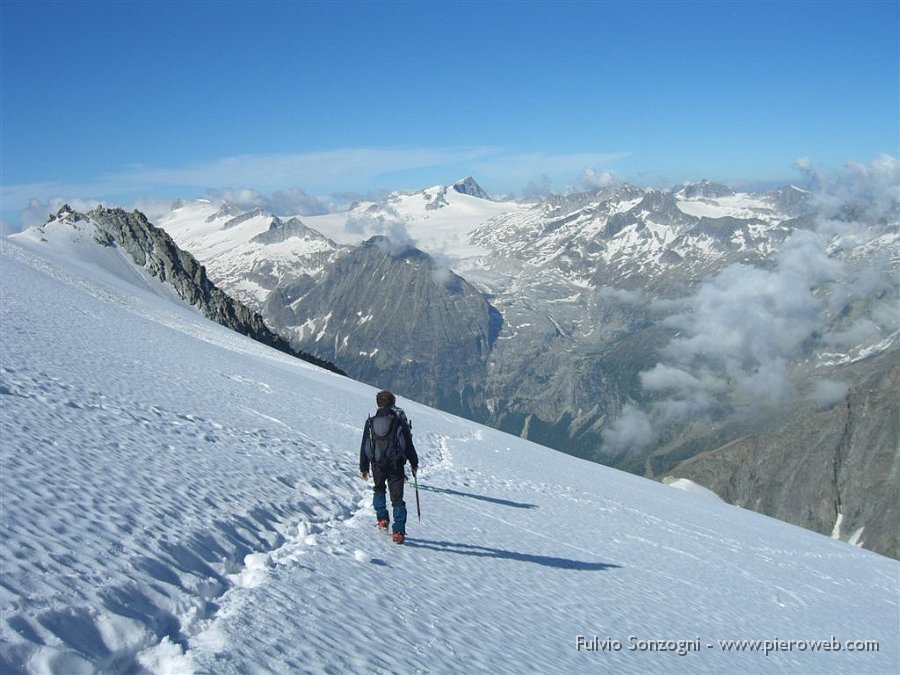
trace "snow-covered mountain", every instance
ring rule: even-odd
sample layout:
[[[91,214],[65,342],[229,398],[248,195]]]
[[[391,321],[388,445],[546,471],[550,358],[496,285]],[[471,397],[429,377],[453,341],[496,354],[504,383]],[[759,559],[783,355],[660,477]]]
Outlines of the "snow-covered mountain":
[[[593,287],[605,284],[621,288],[651,288],[657,293],[684,292],[684,284],[696,281],[731,262],[754,262],[768,258],[793,228],[788,210],[783,207],[782,192],[760,195],[733,192],[727,187],[705,183],[683,187],[676,192],[646,190],[627,185],[550,199],[521,212],[510,212],[492,220],[472,234],[472,240],[490,249],[495,256],[516,258],[541,267],[557,269],[576,282]]]
[[[420,460],[421,521],[411,517],[407,546],[394,546],[373,528],[369,487],[355,474],[361,425],[374,406],[374,388],[317,368],[208,321],[114,246],[101,246],[89,237],[59,239],[49,229],[47,241],[26,237],[0,243],[0,500],[0,670],[21,673],[471,672],[898,672],[898,562],[712,499],[581,460],[416,403],[400,400],[413,422]],[[415,514],[411,485],[406,498]]]
[[[215,281],[231,295],[257,310],[274,287],[287,278],[316,274],[336,259],[342,249],[338,244],[307,226],[297,217],[283,219],[256,209],[244,213],[230,202],[216,205],[206,199],[189,202],[179,201],[159,224],[182,248],[190,252],[205,266]]]

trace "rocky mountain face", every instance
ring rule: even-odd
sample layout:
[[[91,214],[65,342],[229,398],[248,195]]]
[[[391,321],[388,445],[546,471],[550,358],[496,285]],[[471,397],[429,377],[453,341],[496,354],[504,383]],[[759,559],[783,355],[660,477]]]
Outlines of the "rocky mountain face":
[[[243,216],[229,211],[214,218],[215,231],[193,238],[199,226],[183,218],[178,242],[202,251],[213,276],[228,288],[252,288],[265,321],[298,347],[336,364],[355,378],[573,454],[654,478],[690,478],[735,503],[898,557],[890,525],[899,510],[897,425],[896,372],[889,365],[896,357],[900,210],[895,203],[875,217],[865,203],[825,211],[814,195],[790,186],[762,194],[741,193],[707,181],[664,191],[621,185],[497,211],[478,224],[459,229],[484,198],[473,180],[414,193],[394,193],[382,203],[356,207],[344,228],[370,235],[381,225],[385,234],[355,245],[337,244],[300,223],[255,212],[227,231],[223,225]],[[224,255],[211,243],[243,232],[241,242]],[[301,262],[313,247],[319,251],[316,264]],[[242,262],[248,246],[255,246],[252,266]],[[271,274],[263,267],[268,259],[278,264]],[[427,253],[415,247],[417,238],[427,242]]]
[[[688,478],[711,489],[728,502],[826,534],[850,541],[895,558],[900,558],[900,497],[900,456],[897,445],[900,434],[900,412],[896,396],[900,388],[900,353],[896,347],[857,365],[856,384],[836,403],[824,409],[807,403],[794,406],[766,430],[752,432],[720,447],[707,450],[678,464],[669,471],[670,475]]]
[[[481,199],[489,200],[490,196],[483,190],[473,177],[470,176],[455,182],[451,187],[454,190],[459,193],[464,194]]]
[[[352,372],[361,380],[400,391],[415,391],[424,400],[436,401],[444,409],[456,412],[469,411],[474,392],[482,388],[491,348],[500,327],[500,317],[481,293],[447,268],[441,268],[423,251],[397,244],[384,237],[374,237],[336,260],[318,280],[305,277],[280,284],[270,295],[263,308],[264,317],[272,325],[284,327],[295,345]]]
[[[186,303],[199,309],[204,316],[228,328],[272,347],[331,370],[338,370],[324,359],[294,349],[288,342],[269,328],[260,315],[230,297],[209,280],[205,268],[189,253],[179,248],[167,233],[151,224],[140,211],[128,213],[121,209],[108,209],[101,206],[85,214],[79,214],[65,204],[50,221],[73,224],[86,221],[94,226],[94,239],[103,246],[118,246],[128,253],[134,262],[159,280],[169,284]]]

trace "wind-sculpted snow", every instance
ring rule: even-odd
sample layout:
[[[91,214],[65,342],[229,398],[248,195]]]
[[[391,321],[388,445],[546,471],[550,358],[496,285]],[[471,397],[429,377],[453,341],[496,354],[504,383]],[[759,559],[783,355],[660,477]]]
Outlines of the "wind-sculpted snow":
[[[298,361],[203,319],[127,267],[71,265],[3,241],[0,269],[0,403],[2,407],[0,579],[0,670],[5,673],[490,672],[897,672],[898,568],[897,562],[709,499],[585,462],[407,401],[400,401],[412,420],[423,468],[419,476],[422,521],[416,519],[412,485],[407,488],[410,539],[404,548],[393,544],[373,527],[369,487],[355,475],[361,424],[373,407],[373,389]],[[880,651],[728,651],[719,640],[876,641]],[[613,651],[577,649],[595,638]],[[678,656],[676,644],[699,646]]]
[[[273,387],[290,386],[278,372],[291,368],[293,359],[240,339],[260,363],[234,369],[223,356],[235,335],[210,323],[192,334],[160,327],[178,322],[197,326],[199,316],[169,303],[151,305],[148,318],[118,308],[142,306],[115,288],[89,283],[76,292],[62,280],[27,272],[31,256],[10,246],[15,255],[3,259],[2,465],[4,629],[26,636],[32,647],[55,642],[55,648],[33,652],[4,640],[3,662],[11,667],[30,654],[29,671],[71,672],[87,661],[100,670],[131,670],[137,652],[162,640],[183,645],[193,625],[216,611],[215,599],[235,583],[228,576],[242,573],[246,554],[271,550],[297,529],[298,522],[334,518],[352,493],[345,474],[322,490],[321,476],[334,473],[343,461],[277,416],[303,407],[314,411],[316,403],[284,391],[285,412],[259,405],[272,397]],[[267,382],[260,380],[260,369],[269,370]]]

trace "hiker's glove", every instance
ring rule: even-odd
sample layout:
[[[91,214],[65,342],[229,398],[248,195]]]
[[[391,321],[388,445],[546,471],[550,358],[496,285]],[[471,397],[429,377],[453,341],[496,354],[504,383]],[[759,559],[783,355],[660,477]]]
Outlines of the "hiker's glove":
[[[418,467],[411,467],[411,472],[414,477],[417,476],[417,471]]]
[[[367,471],[361,471],[360,474],[362,478],[364,481],[368,481],[369,477],[369,472]]]

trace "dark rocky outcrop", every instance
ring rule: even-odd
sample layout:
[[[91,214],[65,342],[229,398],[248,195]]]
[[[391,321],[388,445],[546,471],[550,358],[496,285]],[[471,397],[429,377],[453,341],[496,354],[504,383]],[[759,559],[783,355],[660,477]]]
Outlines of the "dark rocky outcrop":
[[[827,409],[817,409],[813,404],[797,405],[768,429],[750,433],[721,447],[698,454],[670,469],[668,476],[690,479],[714,491],[726,501],[826,534],[831,534],[840,513],[842,539],[849,539],[863,528],[858,541],[868,549],[900,559],[900,446],[900,411],[897,404],[897,393],[900,389],[899,349],[893,349],[854,368],[863,380],[851,388],[843,400]]]
[[[459,193],[464,194],[486,200],[490,200],[490,196],[483,190],[473,177],[470,176],[459,180],[452,185],[452,189]]]

